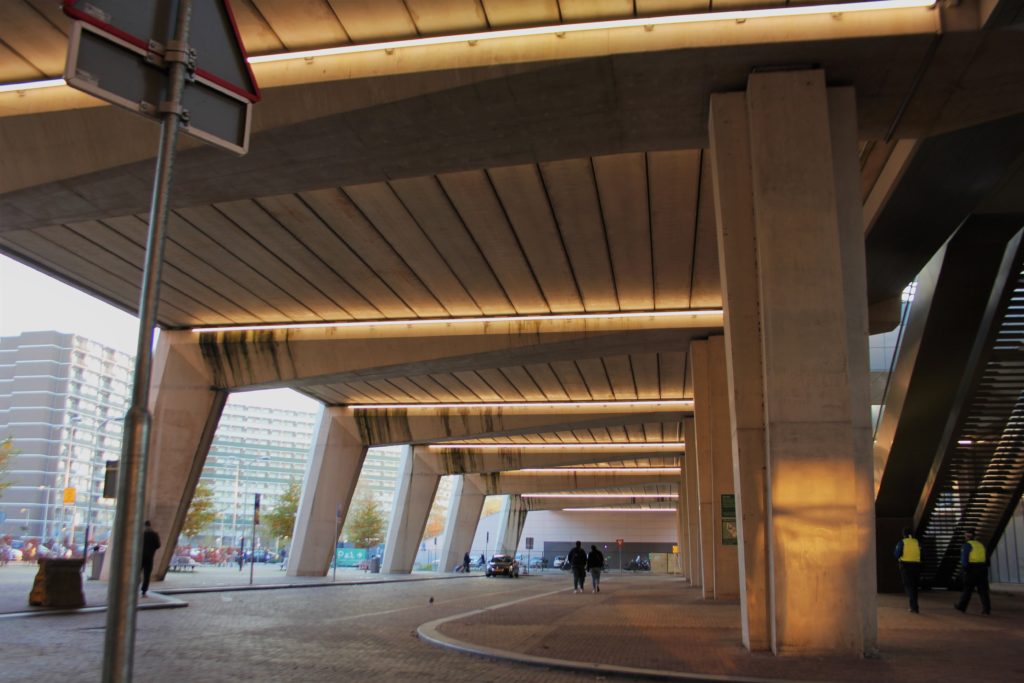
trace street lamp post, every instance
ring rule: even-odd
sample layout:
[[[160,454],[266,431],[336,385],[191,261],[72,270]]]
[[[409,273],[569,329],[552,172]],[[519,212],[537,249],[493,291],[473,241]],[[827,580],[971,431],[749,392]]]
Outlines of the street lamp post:
[[[102,450],[98,445],[94,447],[92,458],[89,463],[89,471],[87,489],[87,495],[88,503],[85,524],[82,555],[83,559],[87,558],[92,507],[94,494],[95,483],[94,479],[95,471],[94,467],[98,456],[102,455]],[[102,438],[102,431],[109,422],[123,420],[124,416],[106,418],[100,422],[96,429],[97,433],[97,438]]]
[[[74,446],[77,424],[82,420],[82,416],[78,414],[70,414],[69,421],[71,425],[69,442],[66,450],[64,468],[64,478],[61,497],[63,507],[61,519],[62,527],[62,532],[66,533],[68,528],[67,519],[68,505],[66,497],[70,482],[72,461],[74,456]],[[72,535],[69,542],[73,545],[73,521],[72,523]]]

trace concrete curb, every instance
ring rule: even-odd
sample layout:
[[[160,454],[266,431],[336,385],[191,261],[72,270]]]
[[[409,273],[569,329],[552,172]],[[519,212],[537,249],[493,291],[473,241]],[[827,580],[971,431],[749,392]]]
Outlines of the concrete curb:
[[[692,673],[568,660],[537,656],[473,644],[444,635],[439,631],[442,625],[477,614],[556,594],[569,589],[561,589],[451,616],[441,618],[420,625],[417,629],[417,634],[420,639],[434,646],[491,659],[509,661],[533,666],[610,676],[617,676],[663,680],[716,683],[817,683],[813,681],[791,681],[787,679],[774,679]]]
[[[305,583],[290,583],[268,584],[212,586],[164,589],[160,593],[166,595],[199,594],[207,593],[251,591],[304,588],[315,588],[391,584],[395,584],[430,581],[483,578],[483,575],[475,576],[446,576],[420,577],[401,579],[391,579],[348,581]]]
[[[64,609],[54,609],[40,608],[33,610],[14,612],[0,613],[0,619],[13,619],[35,617],[77,615],[107,612],[107,605],[88,607]],[[137,609],[141,611],[148,610],[171,609],[188,607],[189,603],[183,600],[167,596],[161,593],[151,592],[152,597],[158,599],[158,602],[149,602],[138,605]]]

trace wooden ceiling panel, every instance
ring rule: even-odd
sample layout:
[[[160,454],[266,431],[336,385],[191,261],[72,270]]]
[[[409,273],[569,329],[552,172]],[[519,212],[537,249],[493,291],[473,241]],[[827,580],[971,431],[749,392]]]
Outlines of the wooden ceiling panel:
[[[256,7],[252,4],[253,0],[232,0],[231,5],[237,27],[247,53],[251,55],[259,55],[286,51],[284,45]]]
[[[350,42],[348,36],[328,3],[324,0],[250,0],[288,50],[296,50],[339,45]]]
[[[681,399],[692,394],[686,392],[685,387],[684,373],[686,361],[686,354],[683,350],[676,352],[663,352],[658,354],[658,365],[660,377],[660,394],[663,399]]]
[[[68,277],[70,273],[75,273],[75,281],[80,282],[89,290],[106,295],[110,301],[120,302],[126,311],[136,311],[139,299],[139,280],[128,281],[62,247],[54,249],[54,244],[34,231],[11,231],[1,234],[0,243],[12,246],[15,253],[20,253],[59,276]],[[168,320],[180,327],[202,323],[192,313],[184,311],[162,299],[158,310],[162,320]]]
[[[424,35],[448,34],[486,30],[488,28],[483,7],[478,0],[404,0],[406,5],[419,32]]]
[[[460,381],[482,401],[486,402],[497,401],[501,400],[501,397],[495,389],[483,379],[480,375],[473,371],[461,371],[453,374]]]
[[[605,368],[609,378],[615,398],[619,400],[636,400],[637,394],[632,367],[629,355],[620,355],[603,358]]]
[[[375,402],[371,397],[354,387],[349,383],[333,384],[331,386],[338,395],[344,397],[343,403],[371,403]]]
[[[634,0],[559,0],[562,19],[566,22],[578,22],[605,19],[628,18],[633,16],[634,8]]]
[[[374,226],[345,193],[336,189],[330,188],[298,194],[339,237],[345,244],[365,262],[416,315],[423,317],[438,317],[450,315],[398,253],[382,236]]]
[[[604,440],[612,442],[629,442],[630,440],[629,435],[624,426],[609,426],[603,429],[607,434],[607,438],[598,440]]]
[[[500,370],[496,369],[477,370],[477,374],[500,396],[499,400],[510,401],[523,401],[525,398]]]
[[[722,303],[717,247],[716,222],[710,164],[710,154],[704,154],[702,159],[698,216],[693,259],[693,282],[689,306],[694,308],[711,307],[720,307]]]
[[[662,423],[644,423],[642,426],[643,430],[644,440],[656,442],[665,440],[663,434]]]
[[[467,398],[462,398],[448,389],[445,385],[440,383],[431,376],[422,375],[412,378],[412,380],[418,388],[428,396],[433,397],[429,400],[440,402],[455,402],[463,400],[472,400]]]
[[[399,398],[404,402],[408,401],[415,402],[436,402],[444,400],[425,389],[419,382],[414,381],[409,378],[399,377],[389,379],[389,383],[409,398]]]
[[[630,356],[631,362],[638,399],[662,399],[658,362],[660,357],[655,353],[638,353]]]
[[[331,7],[349,36],[354,42],[363,43],[415,37],[418,33],[403,0],[329,0]]]
[[[375,386],[367,382],[359,381],[353,381],[344,384],[353,391],[364,397],[362,401],[370,403],[377,403],[396,402],[394,398],[387,393],[380,390]]]
[[[516,313],[494,273],[436,178],[427,177],[393,181],[389,184],[408,212],[466,290],[484,315],[504,315]]]
[[[383,402],[398,402],[405,403],[414,402],[417,400],[424,400],[424,394],[420,393],[421,398],[417,399],[407,393],[395,383],[390,380],[370,380],[365,383],[387,398]]]
[[[591,396],[590,392],[579,369],[574,361],[557,361],[550,363],[550,366],[558,378],[562,387],[566,392],[569,400],[589,400]]]
[[[489,25],[493,28],[505,28],[538,25],[547,25],[559,23],[561,19],[559,12],[558,0],[481,0],[485,10]]]
[[[224,267],[226,263],[211,260],[212,254],[200,250],[191,251],[176,240],[171,238],[170,230],[165,242],[164,253],[165,262],[174,266],[194,279],[209,286],[212,291],[232,302],[244,311],[246,318],[268,323],[280,321],[287,318],[285,314],[227,275]],[[133,216],[107,219],[104,223],[127,237],[126,230],[145,237],[148,226],[143,219]],[[177,224],[184,223],[179,220]]]
[[[466,402],[477,402],[483,400],[453,374],[439,373],[429,377],[453,396],[454,400]]]
[[[147,227],[137,221],[127,226],[123,232],[99,221],[90,221],[66,225],[65,230],[55,231],[49,237],[67,246],[105,268],[141,283],[143,276]],[[252,318],[252,313],[241,308],[234,302],[224,298],[204,284],[165,259],[161,274],[160,297],[185,310],[193,311],[213,321],[218,318],[233,323]],[[121,221],[118,225],[124,225],[128,221]]]
[[[369,184],[346,187],[345,191],[366,217],[444,306],[450,315],[481,315],[480,309],[419,226],[386,183]]]
[[[517,313],[524,314],[546,313],[550,311],[527,260],[486,173],[479,171],[442,174],[438,178],[453,205],[501,284]]]
[[[330,314],[325,307],[322,313],[311,308],[312,303],[304,298],[303,292],[308,288],[308,284],[279,262],[276,256],[254,241],[234,223],[214,207],[196,207],[182,208],[177,211],[181,218],[194,226],[206,236],[212,239],[240,260],[282,289],[295,303],[289,307],[283,302],[275,305],[290,315],[293,320],[312,321],[325,319],[324,313]]]
[[[619,309],[610,260],[609,249],[595,184],[593,163],[589,158],[541,163],[541,173],[548,192],[565,248],[569,255],[572,272],[582,297],[584,309],[588,311],[613,311]]]
[[[527,401],[541,401],[546,400],[546,396],[525,368],[518,366],[501,368],[501,372],[515,387],[518,393]]]
[[[0,41],[0,83],[20,82],[41,79],[45,74]]]
[[[180,245],[191,253],[199,255],[211,265],[211,271],[230,273],[239,286],[251,292],[253,296],[270,306],[267,314],[274,321],[300,320],[305,321],[318,319],[316,315],[239,256],[234,249],[217,242],[178,213],[173,212],[169,215],[167,240]],[[124,219],[113,219],[106,222],[110,224]],[[221,291],[228,292],[233,291],[226,286]]]
[[[3,19],[0,23],[0,41],[11,51],[32,65],[35,69],[49,77],[58,77],[63,72],[67,49],[67,40],[65,35],[42,14],[29,4],[24,2],[8,0],[4,2]]]
[[[345,307],[357,317],[365,317],[358,311],[363,310],[376,317],[413,317],[413,312],[377,275],[357,254],[353,253],[343,241],[295,194],[259,199],[257,203],[285,228],[302,241],[312,254],[322,260],[327,268],[343,280],[346,286],[358,292],[359,298]],[[320,286],[325,286],[327,282],[321,281]]]
[[[525,369],[533,380],[540,388],[546,400],[551,401],[562,401],[570,399],[564,388],[550,365],[545,363],[528,365]]]
[[[491,169],[489,175],[507,216],[516,234],[537,281],[552,312],[581,311],[582,304],[560,233],[551,210],[546,191],[537,166],[532,164]]]
[[[694,248],[702,151],[697,150],[648,153],[648,164],[654,282],[654,304],[657,309],[674,309],[687,308],[690,304],[690,289],[693,270]],[[713,211],[713,206],[701,208]]]
[[[652,259],[652,246],[649,211],[647,165],[645,153],[635,153],[595,157],[593,161],[593,169],[599,194],[599,200],[606,230],[619,306],[623,310],[651,310],[654,306]]]
[[[614,396],[605,367],[600,358],[584,358],[575,362],[581,373],[593,400],[614,400]]]
[[[703,12],[709,9],[709,0],[635,0],[637,16],[648,16],[667,15],[680,13]]]
[[[241,241],[251,243],[250,253],[259,259],[259,267],[277,282],[284,283],[287,290],[325,320],[345,320],[354,317],[343,307],[343,302],[367,313],[371,311],[356,293],[311,253],[309,249],[288,232],[253,200],[241,200],[216,204],[215,208],[238,229],[236,233]],[[337,300],[326,294],[328,290],[338,293]]]
[[[642,424],[631,424],[625,426],[625,430],[628,440],[632,442],[643,442],[648,440],[646,432]]]

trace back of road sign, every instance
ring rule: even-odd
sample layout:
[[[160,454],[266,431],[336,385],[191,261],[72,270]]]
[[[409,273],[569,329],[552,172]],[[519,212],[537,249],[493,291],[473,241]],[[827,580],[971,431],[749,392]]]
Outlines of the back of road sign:
[[[192,5],[189,44],[197,53],[196,75],[253,102],[260,100],[259,89],[248,63],[245,51],[228,0],[196,0]],[[69,17],[89,24],[143,50],[149,49],[151,40],[162,48],[172,39],[179,5],[179,0],[64,0],[63,10]]]

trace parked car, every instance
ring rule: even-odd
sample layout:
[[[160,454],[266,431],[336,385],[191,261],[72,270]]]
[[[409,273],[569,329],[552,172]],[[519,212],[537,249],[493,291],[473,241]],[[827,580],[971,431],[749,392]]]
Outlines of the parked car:
[[[565,564],[566,556],[556,556],[552,563],[552,567],[559,569],[566,569]]]
[[[519,563],[513,556],[504,554],[498,554],[493,556],[489,562],[485,573],[487,577],[502,575],[508,576],[512,578],[518,578],[520,567]]]

